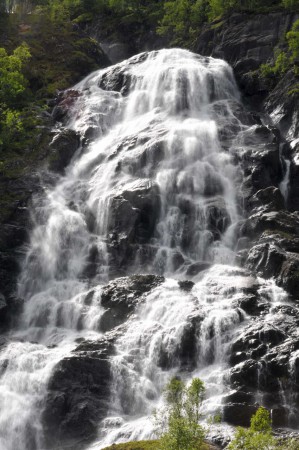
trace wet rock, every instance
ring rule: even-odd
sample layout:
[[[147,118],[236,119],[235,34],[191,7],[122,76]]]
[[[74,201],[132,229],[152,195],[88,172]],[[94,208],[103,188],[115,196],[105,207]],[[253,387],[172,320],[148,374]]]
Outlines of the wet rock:
[[[125,189],[112,198],[110,211],[109,224],[110,230],[117,235],[124,235],[132,242],[145,242],[149,240],[153,233],[160,209],[160,204],[159,189],[156,184],[149,180],[139,180],[126,185]]]
[[[200,261],[189,265],[187,270],[186,273],[187,276],[194,276],[201,272],[210,268],[211,267],[211,263]]]
[[[49,169],[57,173],[63,174],[66,167],[70,162],[75,153],[78,149],[80,145],[80,135],[73,130],[69,129],[64,129],[54,137],[50,145],[51,157],[50,156]]]
[[[231,220],[226,207],[224,199],[220,197],[216,197],[216,198],[208,200],[205,205],[205,213],[207,224],[208,229],[211,230],[216,239],[222,234],[223,234],[231,222]]]
[[[99,87],[105,90],[114,91],[120,92],[123,95],[127,95],[133,86],[136,81],[133,76],[129,72],[127,66],[121,63],[116,65],[104,72],[99,81]],[[147,57],[147,53],[142,53],[130,59],[130,66],[140,62],[144,61]]]
[[[233,387],[238,386],[250,388],[257,389],[258,387],[258,364],[255,360],[247,359],[246,361],[242,362],[237,365],[232,369],[231,374],[230,380]]]
[[[269,304],[260,296],[259,297],[258,293],[253,294],[247,293],[248,294],[243,294],[239,300],[237,302],[237,306],[244,310],[247,314],[254,316],[259,316],[262,312],[267,312],[269,308]]]
[[[253,197],[249,199],[249,206],[252,211],[256,210],[260,210],[279,211],[284,209],[284,198],[279,189],[272,186],[270,186],[262,190],[257,191]]]
[[[7,308],[7,302],[3,294],[0,293],[0,325],[1,325],[5,324],[6,320]]]
[[[273,232],[277,232],[283,235],[287,238],[294,234],[297,235],[299,231],[299,219],[297,215],[289,213],[285,211],[271,211],[261,214],[253,214],[248,220],[245,226],[246,228],[245,233],[253,236],[257,236],[266,231]]]
[[[156,287],[164,281],[163,277],[152,275],[135,275],[130,277],[120,278],[111,282],[103,288],[101,296],[101,304],[105,311],[101,317],[99,325],[99,329],[104,332],[105,332],[119,325],[127,320],[130,314],[134,311],[136,307],[143,299],[143,295]]]
[[[66,117],[68,113],[75,103],[76,101],[82,94],[78,91],[74,89],[70,89],[65,91],[60,92],[56,100],[57,105],[53,108],[52,115],[53,120],[56,121],[62,122]]]
[[[298,237],[299,223],[297,214],[284,211],[270,211],[268,212],[255,214],[249,218],[243,230],[245,234],[258,237],[248,252],[245,264],[249,269],[256,271],[266,278],[275,277],[278,284],[288,291],[295,299],[298,295],[299,281],[299,242]]]
[[[60,361],[56,367],[49,382],[45,406],[42,417],[46,446],[49,450],[57,447],[75,450],[80,449],[96,437],[99,422],[105,417],[108,411],[110,397],[111,369],[109,360],[114,352],[114,343],[118,333],[114,333],[96,341],[86,341],[82,343],[73,351],[72,355]]]
[[[283,174],[279,151],[279,145],[276,143],[267,143],[268,139],[264,139],[265,136],[257,134],[255,132],[253,136],[250,132],[250,139],[248,139],[247,145],[244,149],[240,162],[244,172],[244,178],[242,190],[247,203],[257,191],[266,189],[270,186],[277,186],[282,179]],[[276,139],[272,134],[271,138]]]
[[[294,148],[291,161],[290,170],[289,182],[288,199],[288,205],[291,210],[299,210],[299,186],[298,182],[299,174],[299,145],[296,145]],[[299,129],[299,125],[298,123],[298,127]]]
[[[198,362],[198,354],[197,337],[200,332],[200,327],[204,318],[198,310],[188,318],[188,321],[181,330],[181,336],[179,342],[173,342],[170,352],[166,342],[166,346],[162,339],[159,349],[157,347],[157,365],[164,370],[170,370],[178,367],[184,371],[191,371],[196,369]]]
[[[291,69],[280,79],[274,88],[273,88],[265,102],[265,110],[271,116],[274,123],[281,131],[282,135],[286,137],[289,143],[297,138],[299,129],[298,109],[299,105],[299,100],[297,95],[289,95],[298,81]],[[290,205],[293,209],[298,209],[298,204],[294,195],[291,194]],[[289,147],[285,148],[284,156],[289,159],[292,151]],[[291,184],[295,180],[291,176]],[[289,24],[292,25],[292,19]],[[296,20],[294,16],[293,20]]]
[[[274,49],[280,42],[280,37],[285,35],[291,28],[294,18],[293,14],[286,12],[276,12],[261,14],[252,14],[244,12],[230,14],[224,18],[218,19],[211,25],[204,26],[197,41],[197,51],[201,54],[222,58],[229,62],[234,68],[237,79],[241,88],[247,97],[256,104],[260,104],[264,98],[268,95],[270,88],[260,77],[255,76],[255,72],[261,64],[269,62],[274,56]],[[280,97],[276,94],[277,102]]]
[[[194,285],[195,284],[191,281],[189,280],[185,280],[183,281],[179,281],[178,283],[180,288],[185,291],[187,292],[191,291]]]
[[[230,373],[231,386],[235,389],[233,396],[225,398],[224,415],[230,423],[239,424],[238,417],[234,419],[232,411],[240,411],[245,426],[244,418],[248,417],[247,413],[252,411],[252,406],[256,407],[256,400],[271,410],[275,408],[275,426],[297,426],[295,418],[299,407],[299,360],[297,355],[299,344],[297,333],[299,314],[298,309],[286,304],[279,304],[271,309],[271,313],[264,314],[249,322],[242,335],[236,338],[231,347],[230,363],[233,367]],[[283,398],[288,398],[287,411],[285,411],[285,404]]]
[[[229,404],[229,403],[224,406],[222,418],[224,422],[237,426],[250,427],[250,422],[251,416],[255,414],[259,406],[257,405],[244,405],[244,403],[236,404]]]

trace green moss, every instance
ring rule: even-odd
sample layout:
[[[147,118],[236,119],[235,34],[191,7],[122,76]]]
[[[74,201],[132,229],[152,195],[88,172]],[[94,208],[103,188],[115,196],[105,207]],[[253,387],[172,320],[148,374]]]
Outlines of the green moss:
[[[211,25],[211,29],[215,30],[216,29],[220,28],[224,23],[224,21],[222,20],[219,21],[215,23],[212,23]]]
[[[288,92],[288,95],[293,96],[298,96],[299,94],[299,83],[295,83],[297,84],[294,84]]]
[[[267,235],[278,235],[282,238],[290,240],[293,239],[294,236],[288,232],[277,229],[275,230],[270,229],[265,231],[264,230],[263,235],[269,236]]]
[[[75,19],[74,18],[73,23],[78,24],[91,22],[93,20],[93,16],[92,13],[86,13],[82,14]]]

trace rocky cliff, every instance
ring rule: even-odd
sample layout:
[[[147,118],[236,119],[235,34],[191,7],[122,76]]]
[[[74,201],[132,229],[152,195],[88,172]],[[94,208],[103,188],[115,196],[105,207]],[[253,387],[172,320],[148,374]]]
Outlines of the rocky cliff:
[[[260,65],[272,59],[275,46],[283,45],[283,38],[296,18],[296,14],[272,13],[267,15],[237,14],[208,26],[199,33],[196,50],[200,54],[224,59],[232,65],[242,95],[243,105],[236,99],[230,99],[228,108],[218,102],[212,112],[219,121],[219,134],[223,153],[231,146],[239,133],[238,151],[233,154],[234,164],[241,168],[242,174],[237,201],[243,217],[236,225],[238,268],[225,274],[227,282],[218,293],[223,301],[229,300],[230,319],[240,324],[247,320],[244,332],[230,340],[229,377],[230,393],[223,397],[223,417],[228,423],[246,425],[257,406],[257,397],[266,406],[272,409],[273,425],[297,428],[299,405],[298,322],[299,263],[298,162],[298,98],[288,95],[294,81],[293,74],[288,72],[275,86],[268,87],[257,71]],[[108,160],[115,168],[115,172],[141,176],[143,181],[126,185],[126,189],[115,189],[107,207],[111,211],[107,225],[108,232],[105,241],[108,251],[110,278],[126,276],[109,283],[103,289],[101,304],[105,311],[97,326],[104,337],[96,342],[80,341],[70,355],[60,361],[49,381],[46,405],[42,418],[48,446],[66,443],[72,448],[78,448],[97,435],[98,420],[107,416],[112,374],[112,357],[123,336],[131,339],[123,323],[133,321],[137,306],[144,303],[146,312],[156,300],[155,293],[165,279],[158,273],[164,273],[165,255],[157,256],[161,243],[155,241],[155,231],[162,208],[160,188],[151,180],[159,163],[167,158],[165,131],[160,124],[154,137],[149,127],[111,148]],[[180,344],[176,346],[162,339],[157,348],[156,367],[166,372],[179,363],[180,371],[191,372],[196,365],[193,354],[199,350],[205,311],[198,308],[196,303],[201,294],[194,290],[194,278],[211,266],[204,256],[195,262],[184,253],[192,254],[194,242],[191,230],[195,229],[196,210],[190,201],[180,200],[174,204],[185,221],[180,235],[182,251],[170,254],[172,271],[185,270],[186,280],[170,288],[177,301],[182,298],[190,308],[189,322],[180,332]],[[47,186],[53,187],[76,153],[82,156],[101,128],[107,126],[107,103],[103,102],[103,111],[89,110],[87,124],[81,134],[65,126],[74,105],[80,105],[81,90],[73,89],[59,95],[48,123],[59,125],[43,148],[42,163],[46,161],[49,169],[43,176]],[[5,190],[23,193],[14,203],[13,214],[8,215],[2,223],[0,247],[2,286],[0,305],[4,314],[5,304],[9,302],[11,315],[16,314],[15,285],[20,257],[30,229],[29,207],[34,193],[40,188],[39,174],[21,180],[5,180]],[[218,241],[231,225],[232,220],[223,203],[224,187],[214,181],[212,170],[205,180],[204,195],[210,200],[206,203],[208,246]],[[148,57],[144,54],[129,63],[106,70],[97,83],[105,91],[114,92],[109,111],[116,111],[134,84],[134,69]],[[97,217],[85,205],[86,191],[78,203],[69,197],[67,207],[74,216],[83,208],[88,231],[93,237],[99,232]],[[97,267],[108,264],[93,241],[88,250],[87,263],[81,278],[95,280]],[[90,307],[98,301],[96,290],[91,289],[82,299],[82,309],[76,318],[76,329],[81,330]],[[157,260],[157,276],[130,277],[136,263],[136,248],[138,252],[138,263],[144,272]],[[273,277],[289,296],[289,304],[275,304],[277,297],[287,295],[272,284],[259,280],[259,276],[269,280]],[[211,362],[215,356],[215,342],[211,348],[200,350],[204,361]],[[120,401],[125,412],[130,413],[133,405],[123,389]],[[131,50],[118,45],[110,59],[127,57]],[[218,87],[213,79],[209,85],[209,102],[217,99]],[[215,296],[215,281],[207,279],[209,299]],[[41,311],[37,324],[42,327],[48,322],[47,312]],[[39,248],[27,260],[28,267],[35,267]],[[64,320],[65,311],[57,311],[56,325]],[[217,334],[217,330],[210,327],[205,330],[212,340]],[[130,373],[132,360],[122,367],[123,374]],[[179,112],[189,107],[183,101],[175,106]],[[61,254],[67,259],[69,255],[62,240]],[[58,278],[67,268],[58,263]],[[78,240],[83,239],[79,225],[77,230]],[[156,394],[147,389],[148,400]],[[166,200],[174,203],[175,193]],[[7,316],[2,315],[2,322],[6,324]],[[235,278],[239,280],[238,288],[234,286]],[[84,94],[93,90],[86,86]],[[36,202],[36,210],[44,206]],[[185,86],[180,87],[183,99]],[[105,50],[111,51],[110,43]]]

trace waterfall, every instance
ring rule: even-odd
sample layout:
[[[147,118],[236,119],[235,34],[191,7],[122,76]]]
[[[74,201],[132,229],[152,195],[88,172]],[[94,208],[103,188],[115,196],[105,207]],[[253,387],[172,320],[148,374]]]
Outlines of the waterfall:
[[[162,389],[170,376],[179,374],[187,381],[193,376],[200,376],[205,382],[208,394],[202,409],[208,415],[222,409],[222,398],[231,391],[229,383],[229,354],[231,343],[249,321],[240,302],[247,289],[257,290],[266,303],[274,302],[272,282],[256,278],[234,264],[242,217],[241,170],[235,157],[242,145],[242,136],[250,127],[240,112],[240,97],[230,66],[222,60],[201,57],[184,50],[173,49],[141,54],[111,68],[95,72],[73,88],[77,93],[77,100],[68,112],[67,128],[80,135],[82,144],[55,187],[45,186],[44,195],[36,199],[32,213],[33,227],[19,282],[19,296],[24,299],[24,310],[17,325],[9,334],[0,356],[0,450],[41,450],[46,448],[42,415],[45,406],[48,384],[60,360],[71,357],[79,342],[96,342],[105,335],[102,318],[106,308],[101,304],[103,285],[113,279],[139,273],[164,275],[166,280],[144,294],[134,313],[118,331],[120,335],[115,341],[115,352],[111,357],[112,378],[109,405],[106,417],[98,423],[96,448],[103,448],[112,442],[152,437],[154,432],[148,417],[161,402]],[[180,282],[187,279],[193,283],[183,290]],[[80,443],[76,448],[86,448],[87,444]]]

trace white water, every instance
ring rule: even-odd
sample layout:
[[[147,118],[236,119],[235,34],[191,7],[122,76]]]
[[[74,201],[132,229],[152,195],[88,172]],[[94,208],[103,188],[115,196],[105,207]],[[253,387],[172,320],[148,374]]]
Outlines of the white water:
[[[122,273],[153,272],[167,274],[165,283],[151,292],[129,321],[125,333],[116,344],[117,353],[112,362],[114,374],[110,415],[99,427],[99,448],[118,440],[152,436],[151,422],[145,418],[161,402],[161,390],[171,375],[179,373],[187,380],[196,374],[206,382],[208,400],[204,403],[204,411],[213,413],[221,407],[221,398],[228,390],[226,382],[229,343],[247,320],[246,314],[235,305],[243,287],[258,283],[272,299],[273,286],[261,280],[257,282],[242,271],[226,264],[234,264],[234,249],[237,242],[235,228],[241,217],[237,201],[241,175],[228,148],[221,147],[219,132],[231,133],[230,145],[245,128],[234,115],[233,106],[240,98],[230,67],[224,61],[200,57],[183,50],[163,50],[122,63],[118,68],[133,80],[128,95],[103,90],[97,86],[105,76],[112,80],[113,71],[95,72],[75,88],[82,93],[69,115],[69,127],[83,134],[90,126],[97,134],[82,153],[78,153],[55,188],[48,189],[33,211],[34,227],[19,283],[19,295],[25,299],[24,312],[17,327],[9,337],[10,341],[0,355],[0,366],[3,373],[0,379],[0,450],[40,450],[44,448],[41,415],[48,381],[57,362],[75,348],[77,338],[97,339],[101,334],[98,325],[103,310],[100,304],[101,284],[112,276],[111,239],[111,223],[118,226],[116,239],[129,245],[125,219],[136,212],[136,207],[124,211],[115,223],[111,218],[114,198],[126,195],[129,200],[136,190],[158,190],[161,204],[153,232],[146,243],[136,237],[134,258],[122,267]],[[198,322],[192,370],[182,362],[180,351],[182,337],[193,319]],[[174,278],[184,278],[187,268],[194,262],[208,262],[215,265],[208,271],[194,279],[196,283],[190,293],[184,293]],[[92,248],[98,254],[96,270],[92,280],[87,280],[84,271]],[[154,256],[148,258],[140,269],[141,252],[154,248]],[[86,305],[84,299],[93,285],[97,287],[91,305]],[[174,258],[179,252],[182,262],[178,268],[174,267]],[[162,355],[168,361],[164,369],[159,359]]]

